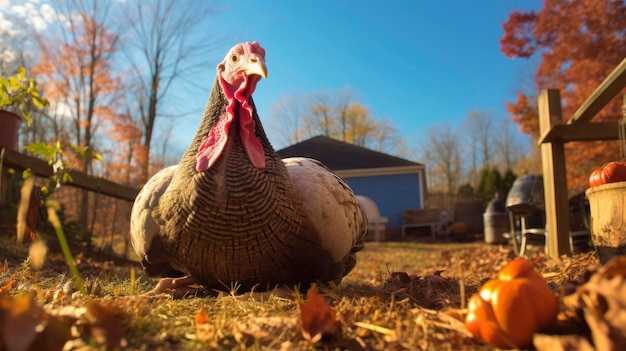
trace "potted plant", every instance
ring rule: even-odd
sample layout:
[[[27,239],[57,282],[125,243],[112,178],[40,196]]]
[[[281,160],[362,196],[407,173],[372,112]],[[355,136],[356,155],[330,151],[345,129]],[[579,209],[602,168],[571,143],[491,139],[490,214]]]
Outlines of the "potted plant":
[[[43,98],[37,89],[37,84],[34,79],[26,77],[26,71],[24,67],[20,67],[16,75],[8,77],[0,77],[0,147],[4,147],[12,149],[16,149],[18,140],[17,135],[18,129],[22,118],[15,112],[19,110],[29,126],[31,123],[31,116],[29,110],[31,104],[38,108],[42,108],[48,104],[47,100]]]

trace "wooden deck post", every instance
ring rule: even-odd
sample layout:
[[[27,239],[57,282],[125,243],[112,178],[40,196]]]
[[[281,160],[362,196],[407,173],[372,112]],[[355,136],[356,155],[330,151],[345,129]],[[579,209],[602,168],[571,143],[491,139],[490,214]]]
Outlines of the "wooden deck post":
[[[541,144],[542,166],[543,171],[547,235],[546,242],[549,256],[557,258],[565,254],[571,256],[570,241],[569,213],[564,143],[561,139]],[[538,111],[540,130],[540,134],[544,135],[554,126],[563,123],[562,119],[560,93],[558,89],[549,89],[542,91],[538,98]]]

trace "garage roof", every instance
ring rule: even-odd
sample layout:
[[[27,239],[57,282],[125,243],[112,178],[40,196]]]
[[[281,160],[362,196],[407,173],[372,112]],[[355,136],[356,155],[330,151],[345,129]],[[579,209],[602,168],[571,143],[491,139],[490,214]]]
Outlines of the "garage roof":
[[[395,167],[410,166],[423,166],[422,164],[352,144],[333,139],[325,136],[317,136],[276,151],[282,158],[293,157],[307,157],[319,160],[332,170],[362,169]]]

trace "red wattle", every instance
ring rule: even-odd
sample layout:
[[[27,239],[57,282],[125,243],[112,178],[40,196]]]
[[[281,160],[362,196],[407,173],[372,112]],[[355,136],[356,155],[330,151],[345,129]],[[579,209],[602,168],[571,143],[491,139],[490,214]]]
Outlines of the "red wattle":
[[[255,124],[252,117],[253,109],[248,103],[248,97],[255,87],[258,79],[249,80],[246,76],[243,83],[234,93],[223,79],[219,77],[224,92],[228,101],[228,105],[225,113],[211,129],[209,133],[202,141],[197,154],[197,163],[196,167],[197,171],[202,172],[207,170],[214,165],[217,160],[221,155],[228,140],[228,136],[230,126],[234,118],[235,99],[240,102],[239,117],[239,132],[243,147],[248,158],[252,165],[259,169],[265,169],[265,154],[262,146],[255,134]]]

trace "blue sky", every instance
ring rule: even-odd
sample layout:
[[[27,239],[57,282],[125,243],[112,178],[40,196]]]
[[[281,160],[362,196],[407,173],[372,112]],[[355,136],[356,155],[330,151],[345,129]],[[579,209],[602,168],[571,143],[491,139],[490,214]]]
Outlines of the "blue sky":
[[[297,92],[306,96],[316,92],[337,90],[349,86],[376,117],[388,119],[402,134],[411,148],[417,150],[428,129],[438,124],[460,125],[471,110],[492,110],[497,120],[509,117],[503,103],[515,100],[515,90],[520,87],[519,75],[534,73],[534,68],[528,60],[506,58],[499,50],[499,41],[502,35],[502,25],[512,10],[540,9],[542,2],[537,0],[417,1],[245,1],[241,0],[228,3],[222,12],[209,21],[210,29],[227,38],[215,52],[217,63],[232,45],[238,42],[256,40],[265,48],[269,74],[268,79],[260,82],[254,96],[262,121],[272,139],[272,131],[268,120],[270,107],[282,97]],[[194,131],[201,115],[191,117],[178,129],[189,130],[176,137],[188,141],[187,135]],[[201,110],[205,103],[205,99],[199,102]],[[275,142],[277,148],[285,146]]]
[[[215,77],[215,66],[235,43],[257,40],[266,49],[269,78],[260,82],[254,96],[264,126],[276,148],[286,147],[272,127],[269,110],[283,97],[297,93],[306,98],[320,92],[334,92],[347,87],[360,102],[368,107],[373,116],[388,121],[399,130],[413,153],[411,159],[419,161],[422,142],[430,129],[444,125],[460,128],[469,111],[492,111],[496,121],[509,117],[504,102],[515,100],[515,91],[530,81],[535,70],[532,62],[520,59],[508,59],[499,51],[499,41],[503,33],[502,25],[513,10],[540,9],[542,0],[437,0],[391,0],[383,1],[359,0],[277,1],[232,0],[215,2],[222,11],[208,19],[202,30],[214,36],[219,44],[210,57],[197,58],[207,64],[206,73],[193,77],[201,89],[183,90],[185,108],[196,112],[187,115],[181,120],[162,120],[160,129],[171,130],[172,153],[182,153],[195,133]],[[45,30],[47,22],[54,18],[52,6],[43,0],[0,0],[0,29],[12,25],[3,16],[3,11],[19,12],[37,28]],[[530,145],[528,137],[520,135],[520,140]]]

